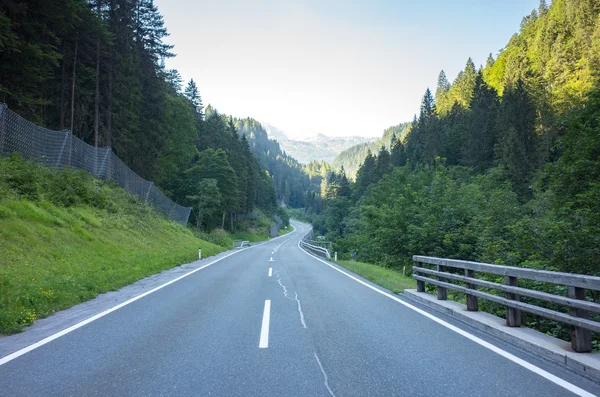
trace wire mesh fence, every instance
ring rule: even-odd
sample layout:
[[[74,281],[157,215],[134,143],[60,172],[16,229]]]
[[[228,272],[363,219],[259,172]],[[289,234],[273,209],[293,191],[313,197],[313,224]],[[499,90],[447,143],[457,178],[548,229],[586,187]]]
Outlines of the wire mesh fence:
[[[8,109],[6,105],[0,103],[0,155],[7,155],[17,152],[22,154],[25,159],[33,159],[48,167],[65,167],[82,169],[97,177],[108,180],[113,180],[126,191],[139,197],[145,202],[160,210],[166,217],[183,225],[187,224],[192,207],[184,207],[172,201],[151,182],[140,177],[119,159],[110,148],[96,148],[76,137],[69,131],[54,131],[35,125]]]

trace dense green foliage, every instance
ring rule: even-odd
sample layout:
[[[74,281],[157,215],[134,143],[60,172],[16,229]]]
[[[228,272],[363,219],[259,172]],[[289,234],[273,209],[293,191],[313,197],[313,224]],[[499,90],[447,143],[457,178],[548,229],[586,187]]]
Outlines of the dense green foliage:
[[[378,139],[373,142],[355,145],[343,151],[337,155],[333,161],[332,165],[335,169],[344,168],[349,178],[354,179],[359,168],[367,156],[368,152],[375,152],[379,151],[381,147],[385,147],[389,150],[397,140],[402,139],[406,136],[410,127],[410,123],[402,123],[388,128],[384,130],[382,138]]]
[[[198,87],[192,79],[184,86],[178,71],[165,69],[163,60],[173,56],[172,47],[162,41],[168,34],[161,15],[152,0],[106,0],[30,1],[13,0],[0,4],[0,48],[2,52],[0,67],[0,100],[26,118],[53,129],[71,129],[75,135],[95,146],[109,146],[126,164],[142,177],[152,180],[176,202],[194,207],[190,222],[209,231],[218,226],[235,231],[245,216],[257,208],[268,216],[275,214],[277,206],[272,175],[277,175],[278,190],[283,195],[286,175],[266,171],[272,165],[254,158],[249,142],[238,125],[210,108],[204,109]],[[266,139],[264,145],[278,145]],[[307,191],[305,183],[297,191]]]
[[[277,141],[268,138],[267,133],[259,121],[249,118],[245,119],[236,119],[234,123],[239,132],[246,135],[250,144],[252,152],[256,155],[261,166],[268,171],[273,180],[278,202],[286,206],[297,208],[310,204],[310,199],[319,193],[320,179],[312,179],[313,175],[306,171],[301,164],[283,151]]]
[[[411,266],[414,254],[479,261],[600,276],[599,255],[600,251],[600,105],[598,46],[600,42],[600,2],[588,0],[555,0],[549,8],[542,1],[540,8],[524,19],[519,34],[515,35],[495,59],[490,56],[486,66],[477,70],[471,59],[451,84],[441,72],[435,95],[428,89],[423,97],[419,115],[415,117],[405,138],[392,143],[390,150],[369,151],[350,186],[351,193],[324,194],[325,205],[307,209],[304,215],[312,221],[316,230],[330,238],[342,258],[356,252],[357,259],[398,269]],[[568,328],[557,323],[527,317],[528,324],[558,336],[568,337]],[[564,294],[564,288],[529,282],[528,287]],[[589,290],[589,299],[598,300]]]
[[[47,169],[16,157],[0,158],[0,268],[0,333],[18,332],[35,320],[94,297],[101,293],[118,289],[135,281],[166,269],[197,259],[197,248],[202,248],[203,256],[211,256],[231,247],[231,239],[225,235],[224,247],[206,241],[207,238],[218,242],[218,236],[213,233],[200,238],[189,230],[164,218],[137,198],[116,187],[93,178],[81,171]]]

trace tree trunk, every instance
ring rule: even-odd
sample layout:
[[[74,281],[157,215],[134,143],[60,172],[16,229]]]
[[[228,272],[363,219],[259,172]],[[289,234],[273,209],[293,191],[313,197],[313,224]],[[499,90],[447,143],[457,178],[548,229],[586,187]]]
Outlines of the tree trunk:
[[[65,47],[63,43],[63,57],[61,61],[61,82],[60,105],[60,130],[65,130],[65,91],[66,69],[66,63],[64,58],[65,54]]]
[[[75,98],[76,76],[76,68],[78,48],[78,33],[76,37],[76,38],[74,54],[73,67],[72,77],[71,98],[71,112],[70,127],[71,133],[73,133],[74,127],[74,104]]]
[[[99,112],[100,90],[100,38],[98,38],[96,45],[96,81],[95,92],[94,115],[94,147],[98,148],[99,132]],[[100,6],[98,4],[98,9]]]
[[[108,63],[108,104],[106,114],[106,126],[104,134],[104,144],[108,147],[112,147],[112,116],[113,94],[113,81],[114,77],[113,74],[113,70],[112,59]]]
[[[225,217],[226,212],[224,210],[222,218],[222,222],[221,229],[225,228],[224,227]]]

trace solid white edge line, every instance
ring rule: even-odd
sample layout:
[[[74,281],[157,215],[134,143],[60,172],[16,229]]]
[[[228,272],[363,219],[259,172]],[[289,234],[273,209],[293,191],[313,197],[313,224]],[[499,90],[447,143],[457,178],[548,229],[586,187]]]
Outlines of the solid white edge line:
[[[533,372],[577,395],[584,397],[595,397],[597,396],[540,368],[508,352],[465,331],[438,318],[431,314],[408,303],[357,278],[313,255],[307,252],[300,247],[300,242],[298,242],[298,248],[306,254],[359,283],[389,298],[426,317],[447,328],[496,353]]]
[[[268,275],[268,277],[271,277],[272,275],[272,268],[269,268]]]
[[[269,332],[270,318],[270,314],[271,300],[265,300],[261,329],[259,344],[259,348],[268,348]]]
[[[161,289],[201,270],[229,257],[245,250],[238,250],[213,261],[165,283],[148,291],[134,297],[124,302],[84,320],[56,333],[49,336],[37,342],[1,358],[0,359],[0,366],[1,366],[21,356],[46,344],[88,324],[117,310]],[[260,244],[248,247],[247,250],[267,243],[284,236],[279,236]]]

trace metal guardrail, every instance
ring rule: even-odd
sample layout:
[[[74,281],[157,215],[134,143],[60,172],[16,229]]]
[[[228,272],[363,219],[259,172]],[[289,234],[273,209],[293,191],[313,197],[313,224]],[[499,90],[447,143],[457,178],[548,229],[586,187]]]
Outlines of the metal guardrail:
[[[330,252],[332,249],[332,242],[319,240],[310,240],[306,239],[305,242],[312,245],[328,249]]]
[[[246,240],[233,240],[233,249],[246,247],[250,245],[250,242]]]
[[[314,241],[309,239],[309,236],[312,237],[312,229],[300,242],[300,246],[306,250],[318,256],[324,257],[325,259],[331,259],[330,250],[324,247],[314,244],[313,245]]]
[[[447,289],[466,293],[467,311],[478,311],[478,297],[504,305],[506,309],[506,324],[511,327],[520,327],[522,322],[522,311],[571,325],[571,341],[573,350],[577,352],[588,352],[592,351],[591,332],[600,332],[600,322],[589,319],[589,312],[600,313],[600,304],[586,300],[585,290],[600,291],[600,277],[497,265],[467,261],[421,256],[412,256],[417,265],[413,267],[413,276],[417,281],[417,292],[425,292],[425,283],[436,285],[438,300],[447,300]],[[566,286],[568,287],[568,297],[548,293],[516,286],[519,278]],[[570,314],[560,312],[520,301],[520,295],[556,304],[570,308]],[[475,272],[504,276],[505,284],[498,283],[477,279]],[[477,290],[477,286],[504,292],[505,298],[490,293]],[[464,275],[457,274],[457,270],[464,270]],[[449,282],[451,280],[465,284],[460,285]],[[435,269],[424,267],[428,265],[435,265]]]

